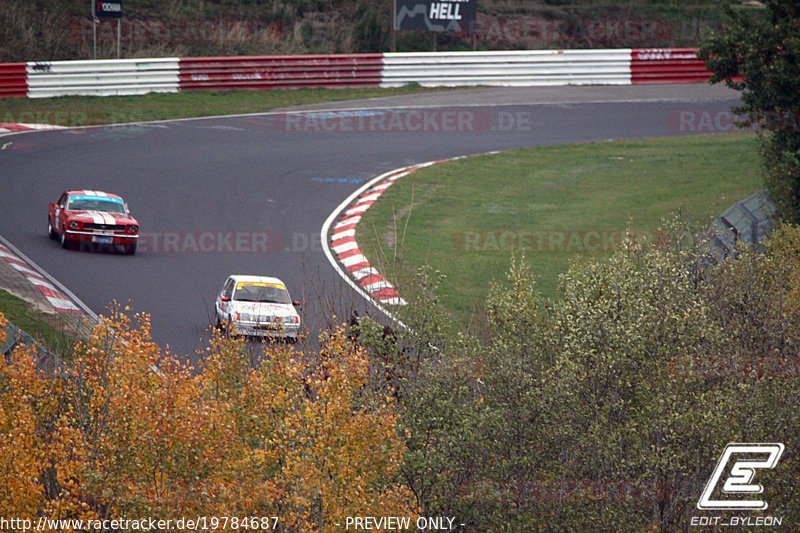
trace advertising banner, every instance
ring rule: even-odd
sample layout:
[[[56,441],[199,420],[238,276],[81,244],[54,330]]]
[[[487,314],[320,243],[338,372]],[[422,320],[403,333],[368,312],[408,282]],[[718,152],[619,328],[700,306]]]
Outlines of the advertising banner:
[[[455,31],[460,32],[468,31],[475,21],[477,0],[395,0],[394,27],[397,30]]]
[[[95,0],[94,5],[94,16],[98,18],[121,18],[122,14],[122,0]]]

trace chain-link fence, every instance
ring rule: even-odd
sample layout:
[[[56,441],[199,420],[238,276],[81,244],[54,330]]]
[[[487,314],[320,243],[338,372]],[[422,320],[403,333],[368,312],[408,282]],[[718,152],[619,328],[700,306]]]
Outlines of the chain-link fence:
[[[9,357],[14,350],[19,346],[23,345],[31,347],[35,350],[37,368],[41,371],[50,375],[59,372],[63,367],[63,363],[60,357],[55,353],[47,349],[30,335],[8,321],[2,329],[7,334],[6,339],[0,345],[0,353],[4,359]]]

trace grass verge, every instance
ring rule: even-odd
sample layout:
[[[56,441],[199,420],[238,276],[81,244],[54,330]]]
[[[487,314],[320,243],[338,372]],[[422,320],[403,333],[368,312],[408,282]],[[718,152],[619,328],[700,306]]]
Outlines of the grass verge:
[[[358,244],[373,264],[397,284],[402,295],[412,295],[414,267],[427,264],[446,275],[439,292],[444,306],[464,327],[482,311],[490,280],[504,278],[512,253],[524,253],[534,270],[542,297],[558,298],[558,276],[574,261],[603,259],[619,247],[620,238],[629,229],[640,241],[653,239],[664,218],[678,211],[689,223],[703,227],[727,208],[761,188],[757,142],[753,134],[719,135],[612,141],[522,149],[442,163],[418,171],[394,183],[364,215],[357,229]]]
[[[64,359],[68,359],[72,356],[75,343],[79,340],[71,328],[54,316],[32,310],[30,305],[25,301],[3,290],[0,290],[0,311],[8,321],[35,339],[47,349]]]
[[[435,92],[449,89],[443,88],[426,88],[414,85],[392,89],[371,88],[315,89],[285,89],[258,91],[188,91],[177,93],[154,93],[139,95],[112,97],[70,96],[47,98],[10,98],[0,99],[0,123],[34,123],[73,127],[113,124],[223,115],[258,113],[294,106],[329,102]]]

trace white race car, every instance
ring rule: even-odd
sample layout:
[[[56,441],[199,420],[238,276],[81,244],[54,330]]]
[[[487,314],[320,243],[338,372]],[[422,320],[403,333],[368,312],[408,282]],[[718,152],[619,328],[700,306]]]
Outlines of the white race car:
[[[275,277],[240,275],[231,275],[227,279],[215,302],[215,320],[217,328],[224,328],[229,334],[246,336],[284,338],[290,342],[296,342],[300,328],[300,318],[295,308],[301,306],[299,301],[292,301],[284,283]]]

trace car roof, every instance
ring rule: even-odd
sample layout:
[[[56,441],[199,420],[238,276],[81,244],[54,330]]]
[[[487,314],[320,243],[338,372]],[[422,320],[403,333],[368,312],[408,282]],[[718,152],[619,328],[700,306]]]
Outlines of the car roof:
[[[236,283],[243,282],[264,283],[279,284],[285,287],[285,284],[279,279],[275,277],[264,276],[250,275],[244,275],[238,274],[229,276],[229,278],[234,280]]]
[[[121,196],[118,195],[97,190],[68,190],[64,192],[70,196],[75,195],[81,195],[107,197],[123,200]]]

